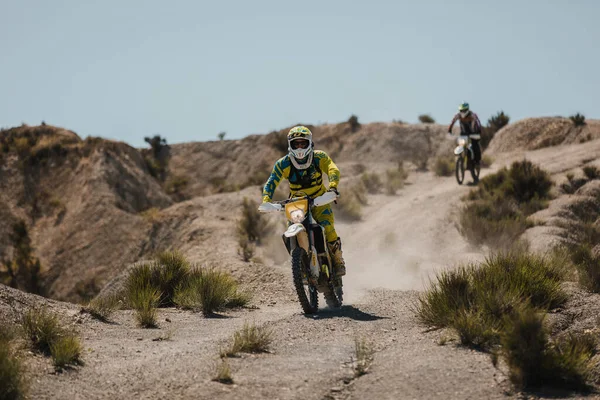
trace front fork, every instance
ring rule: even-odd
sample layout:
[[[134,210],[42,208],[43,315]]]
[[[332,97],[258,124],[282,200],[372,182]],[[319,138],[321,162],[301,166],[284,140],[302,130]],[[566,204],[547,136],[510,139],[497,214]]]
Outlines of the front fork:
[[[309,264],[308,267],[308,271],[311,277],[315,280],[315,285],[319,275],[319,263],[317,257],[317,252],[314,246],[310,246],[310,242],[308,234],[301,224],[296,224],[289,227],[287,232],[293,231],[294,236],[286,236],[286,234],[282,235],[282,237],[287,249],[290,254],[297,247],[304,249],[307,255]],[[295,225],[297,229],[293,230]]]

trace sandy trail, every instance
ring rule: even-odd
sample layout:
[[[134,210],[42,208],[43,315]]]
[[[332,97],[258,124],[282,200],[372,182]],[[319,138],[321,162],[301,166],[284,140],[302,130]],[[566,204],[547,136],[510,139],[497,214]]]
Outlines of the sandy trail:
[[[505,398],[506,378],[493,367],[487,355],[452,345],[439,346],[440,332],[426,332],[415,320],[412,308],[428,276],[435,270],[458,263],[480,259],[484,255],[471,249],[459,234],[449,217],[469,188],[457,185],[453,177],[439,178],[429,173],[412,173],[408,184],[395,196],[376,195],[371,197],[361,222],[335,224],[343,241],[348,270],[345,280],[346,304],[339,310],[326,310],[315,316],[304,316],[294,295],[290,276],[282,285],[285,289],[273,302],[258,309],[231,312],[225,318],[207,319],[197,314],[170,309],[160,311],[160,330],[144,330],[136,327],[130,311],[118,312],[114,325],[85,320],[80,329],[84,340],[86,367],[56,376],[49,373],[52,368],[47,360],[37,358],[35,362],[45,366],[35,369],[31,398],[114,399],[144,398],[303,399],[346,398],[367,399],[425,398],[430,399]],[[235,385],[224,385],[212,381],[219,348],[245,321],[266,322],[275,334],[271,354],[248,355],[230,360]],[[549,164],[555,174],[595,157],[600,147],[600,141],[563,150],[571,156],[566,162],[554,152],[544,150],[527,155],[536,161]],[[371,340],[376,352],[370,373],[354,379],[352,368],[355,339],[361,337]],[[154,341],[158,337],[168,336],[170,331],[170,340]],[[285,265],[276,268],[287,275]],[[505,164],[511,157],[503,157]]]

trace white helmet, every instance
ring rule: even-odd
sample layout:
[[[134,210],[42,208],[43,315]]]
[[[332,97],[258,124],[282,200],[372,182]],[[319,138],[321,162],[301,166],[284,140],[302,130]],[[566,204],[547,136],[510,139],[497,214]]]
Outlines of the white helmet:
[[[311,165],[313,158],[313,150],[312,133],[306,126],[296,126],[291,129],[287,135],[288,143],[288,149],[291,161],[297,169],[306,169]],[[308,141],[308,146],[304,148],[295,146],[292,142],[297,140]]]

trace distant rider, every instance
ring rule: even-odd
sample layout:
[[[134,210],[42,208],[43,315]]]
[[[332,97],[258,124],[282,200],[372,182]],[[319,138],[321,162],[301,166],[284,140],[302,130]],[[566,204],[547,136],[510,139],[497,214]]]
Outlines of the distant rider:
[[[452,129],[457,120],[459,121],[461,130],[461,135],[470,137],[472,146],[475,164],[479,164],[481,157],[481,149],[479,144],[481,137],[481,124],[477,115],[469,109],[469,105],[467,102],[463,102],[458,108],[459,112],[455,115],[448,128],[448,133],[452,135]]]
[[[312,133],[306,126],[296,126],[291,129],[287,135],[288,145],[288,153],[275,163],[273,170],[266,183],[263,190],[263,202],[270,202],[278,185],[282,178],[289,179],[291,198],[298,192],[302,192],[312,198],[316,198],[328,191],[332,191],[339,195],[337,188],[340,178],[340,172],[337,166],[325,152],[320,150],[314,150],[314,144],[312,140]],[[327,242],[336,276],[342,276],[346,274],[345,263],[342,256],[341,240],[336,233],[334,226],[334,217],[332,207],[328,204],[323,206],[314,207],[311,212],[316,221],[324,228]],[[329,189],[325,188],[322,177],[323,172],[327,174],[329,182]]]

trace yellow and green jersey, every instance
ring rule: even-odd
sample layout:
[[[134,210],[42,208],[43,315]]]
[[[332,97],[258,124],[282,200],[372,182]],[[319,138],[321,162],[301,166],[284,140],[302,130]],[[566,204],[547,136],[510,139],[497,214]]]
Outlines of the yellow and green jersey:
[[[295,168],[290,159],[289,153],[275,163],[273,170],[266,183],[263,190],[263,202],[270,202],[278,185],[282,179],[287,179],[290,184],[291,197],[295,196],[297,192],[301,192],[313,198],[322,194],[327,190],[324,185],[322,177],[323,173],[327,174],[330,188],[336,188],[339,182],[340,176],[340,172],[337,166],[325,152],[320,150],[314,150],[312,164],[306,169],[302,170]]]

